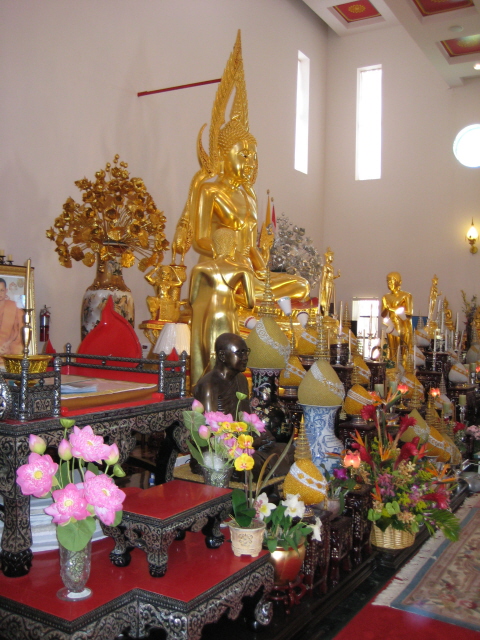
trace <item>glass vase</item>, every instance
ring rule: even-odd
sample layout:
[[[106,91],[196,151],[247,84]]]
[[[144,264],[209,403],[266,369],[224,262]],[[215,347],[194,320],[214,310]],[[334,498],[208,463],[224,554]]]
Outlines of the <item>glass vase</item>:
[[[81,551],[70,551],[59,544],[60,560],[60,575],[65,586],[57,592],[57,596],[61,599],[69,602],[86,599],[92,594],[92,590],[85,586],[89,578],[91,566],[91,539]]]
[[[220,488],[228,488],[229,484],[233,471],[233,467],[231,466],[221,469],[215,469],[203,466],[201,466],[201,469],[205,484],[208,485]]]

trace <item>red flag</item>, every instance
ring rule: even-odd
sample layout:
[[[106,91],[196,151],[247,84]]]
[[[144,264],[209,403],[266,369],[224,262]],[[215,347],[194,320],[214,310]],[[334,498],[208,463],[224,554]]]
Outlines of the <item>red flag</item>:
[[[276,219],[275,210],[273,202],[273,196],[272,198],[272,205],[271,220],[274,232],[275,230],[276,232]]]

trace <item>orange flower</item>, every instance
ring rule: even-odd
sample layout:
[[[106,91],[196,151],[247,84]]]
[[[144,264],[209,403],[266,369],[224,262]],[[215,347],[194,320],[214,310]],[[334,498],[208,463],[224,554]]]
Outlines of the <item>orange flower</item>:
[[[440,389],[438,388],[431,388],[430,391],[430,395],[435,398],[435,397],[440,396]]]
[[[402,395],[407,393],[409,389],[407,385],[405,384],[400,383],[399,385],[398,383],[397,389]]]

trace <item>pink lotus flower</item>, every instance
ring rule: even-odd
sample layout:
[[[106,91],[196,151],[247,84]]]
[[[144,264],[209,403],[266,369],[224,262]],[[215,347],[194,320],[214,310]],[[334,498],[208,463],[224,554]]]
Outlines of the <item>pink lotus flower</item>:
[[[112,525],[115,519],[116,511],[121,511],[123,502],[126,496],[124,492],[116,486],[112,478],[104,474],[96,475],[90,471],[85,472],[84,490],[86,499],[94,508],[95,514],[104,524],[108,526]]]
[[[45,441],[40,437],[30,433],[29,440],[29,447],[30,451],[39,454],[43,454],[45,451],[47,446]]]
[[[204,407],[202,403],[196,399],[194,399],[192,405],[192,410],[199,413],[203,413],[204,411]]]
[[[43,455],[33,452],[29,454],[28,463],[17,468],[17,481],[24,495],[32,495],[36,497],[42,497],[49,493],[52,487],[53,478],[59,468],[49,455]]]
[[[265,424],[255,413],[249,414],[246,412],[241,412],[241,419],[260,433],[265,432]]]
[[[210,430],[208,426],[205,425],[201,425],[198,430],[198,433],[201,438],[205,439],[205,440],[209,438],[210,434]]]
[[[233,422],[233,418],[231,414],[225,414],[221,412],[217,411],[213,411],[209,412],[205,412],[205,418],[207,423],[215,433],[217,431],[222,427],[220,427],[221,423],[226,422]]]
[[[64,438],[60,443],[58,448],[58,452],[59,456],[62,460],[67,461],[71,459],[73,457],[70,443]]]
[[[44,509],[45,513],[53,517],[53,523],[63,525],[67,524],[73,518],[76,520],[82,520],[88,517],[90,514],[87,509],[87,502],[85,498],[83,489],[79,488],[75,484],[71,483],[64,488],[52,492],[52,496],[55,502]]]
[[[74,426],[69,438],[72,449],[72,455],[77,458],[82,458],[87,462],[100,462],[110,455],[110,447],[103,442],[103,437],[94,435],[91,426],[87,426],[82,429]]]
[[[110,451],[109,455],[105,459],[106,464],[112,466],[110,465],[114,465],[118,462],[119,458],[119,450],[117,444],[116,445],[115,443],[109,446]]]

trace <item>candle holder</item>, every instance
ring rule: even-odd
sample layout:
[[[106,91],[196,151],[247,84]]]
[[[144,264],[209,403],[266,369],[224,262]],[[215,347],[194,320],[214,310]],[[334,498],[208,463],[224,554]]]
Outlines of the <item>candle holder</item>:
[[[466,406],[464,405],[463,405],[459,406],[460,421],[461,423],[465,423],[466,419]]]

